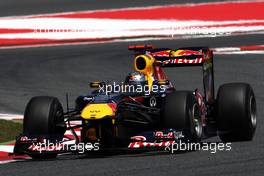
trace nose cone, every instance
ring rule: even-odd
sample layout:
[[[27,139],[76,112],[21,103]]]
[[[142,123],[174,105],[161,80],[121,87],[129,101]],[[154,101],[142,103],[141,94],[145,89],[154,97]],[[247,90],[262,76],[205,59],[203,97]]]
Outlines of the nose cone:
[[[82,110],[81,117],[84,119],[88,119],[92,120],[101,119],[107,116],[115,116],[116,104],[110,103],[112,104],[89,104]]]

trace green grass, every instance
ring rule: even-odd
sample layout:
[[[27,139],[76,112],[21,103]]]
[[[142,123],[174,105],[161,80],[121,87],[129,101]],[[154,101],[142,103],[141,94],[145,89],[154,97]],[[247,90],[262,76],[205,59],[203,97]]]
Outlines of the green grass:
[[[4,120],[0,119],[0,143],[4,143],[10,141],[15,140],[16,136],[18,136],[22,131],[22,125],[21,123],[9,120]]]

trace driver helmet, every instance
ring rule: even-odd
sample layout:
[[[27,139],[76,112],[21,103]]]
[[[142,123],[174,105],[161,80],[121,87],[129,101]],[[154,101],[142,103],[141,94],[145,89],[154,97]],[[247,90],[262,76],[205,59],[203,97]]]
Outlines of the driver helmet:
[[[141,85],[143,86],[147,84],[147,82],[145,74],[138,72],[132,72],[130,73],[129,73],[125,80],[125,84],[134,85]]]

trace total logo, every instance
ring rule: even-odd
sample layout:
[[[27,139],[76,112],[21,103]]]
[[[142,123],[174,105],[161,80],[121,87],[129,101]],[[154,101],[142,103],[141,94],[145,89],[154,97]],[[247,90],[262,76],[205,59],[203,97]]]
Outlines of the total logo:
[[[166,64],[164,65],[169,64],[199,64],[203,62],[203,58],[190,59],[186,59],[187,58],[183,59],[170,59],[163,61],[163,64]]]

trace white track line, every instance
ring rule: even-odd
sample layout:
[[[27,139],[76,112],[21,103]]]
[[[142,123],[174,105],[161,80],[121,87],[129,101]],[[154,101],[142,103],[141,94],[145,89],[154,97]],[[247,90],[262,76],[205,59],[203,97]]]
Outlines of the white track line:
[[[213,53],[217,55],[221,55],[236,54],[264,54],[264,51],[258,50],[254,50],[250,51],[227,51],[217,52],[217,51]]]
[[[4,161],[0,161],[0,164],[5,164],[13,162],[16,162],[16,160],[2,160]]]
[[[13,152],[14,146],[12,145],[0,145],[0,152],[14,153]]]
[[[22,120],[23,119],[23,115],[15,114],[0,114],[0,119],[9,120]]]
[[[178,35],[186,35],[209,34],[217,36],[217,35],[228,34],[237,32],[241,32],[264,31],[264,25],[257,25],[254,23],[264,23],[264,20],[254,20],[232,21],[219,22],[197,21],[188,21],[166,20],[126,20],[104,19],[80,19],[58,18],[38,18],[36,19],[28,19],[0,20],[0,29],[29,29],[33,32],[25,33],[8,33],[0,34],[0,39],[45,39],[58,40],[81,39],[93,39],[126,37],[128,38],[132,36],[136,37],[145,36],[166,36],[168,37]],[[220,25],[217,27],[213,26],[215,25]],[[230,25],[228,26],[222,26],[224,25]],[[240,25],[242,26],[235,26]]]

